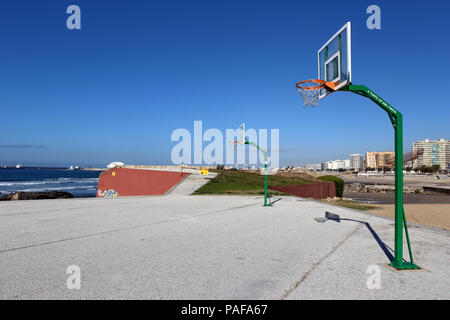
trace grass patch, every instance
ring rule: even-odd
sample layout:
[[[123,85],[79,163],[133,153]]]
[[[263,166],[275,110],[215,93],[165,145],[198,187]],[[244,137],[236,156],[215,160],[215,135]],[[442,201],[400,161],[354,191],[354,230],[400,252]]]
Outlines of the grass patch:
[[[326,176],[321,176],[316,179],[324,181],[329,181],[334,182],[335,186],[336,194],[337,197],[341,197],[343,196],[344,184],[344,180],[341,179],[341,178],[331,175],[324,175]]]
[[[196,195],[207,194],[231,194],[254,195],[264,194],[264,175],[260,175],[259,173],[236,170],[210,170],[219,174],[193,193]],[[317,183],[318,181],[312,178],[290,176],[272,175],[268,175],[268,186],[278,186],[298,184],[304,184]],[[269,190],[271,195],[285,195],[285,193],[273,190]]]
[[[338,206],[364,211],[380,209],[380,208],[375,205],[360,203],[352,200],[340,199],[333,199],[331,200],[320,200],[320,201]]]

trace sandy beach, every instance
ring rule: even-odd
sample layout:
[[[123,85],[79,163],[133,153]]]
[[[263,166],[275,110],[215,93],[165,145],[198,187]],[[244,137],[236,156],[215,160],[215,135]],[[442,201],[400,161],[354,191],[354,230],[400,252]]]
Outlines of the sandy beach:
[[[446,230],[450,230],[450,204],[420,204],[404,204],[406,218],[408,222],[417,223],[421,224]],[[368,212],[379,215],[391,218],[394,218],[394,204],[383,204],[376,206],[380,209],[373,210],[369,210]]]
[[[446,230],[450,230],[450,196],[445,194],[404,194],[404,205],[407,221],[421,224]],[[380,193],[370,193],[344,192],[344,197],[362,203],[372,204],[374,207],[373,211],[372,209],[367,212],[391,218],[394,218],[394,192]]]

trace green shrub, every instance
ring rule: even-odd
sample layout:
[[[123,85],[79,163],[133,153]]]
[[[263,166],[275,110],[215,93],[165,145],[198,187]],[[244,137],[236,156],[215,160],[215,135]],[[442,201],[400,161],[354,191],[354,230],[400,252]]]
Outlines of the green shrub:
[[[338,197],[342,197],[344,188],[344,182],[341,178],[331,175],[325,175],[327,176],[322,176],[317,178],[318,180],[325,181],[331,181],[335,183],[336,195]]]

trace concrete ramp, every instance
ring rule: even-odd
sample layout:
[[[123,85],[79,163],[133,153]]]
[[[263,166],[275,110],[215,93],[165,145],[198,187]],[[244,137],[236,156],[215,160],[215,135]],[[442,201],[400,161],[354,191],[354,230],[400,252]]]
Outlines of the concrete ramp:
[[[217,175],[217,173],[208,173],[208,175],[201,175],[198,170],[188,170],[186,171],[191,174],[181,181],[168,192],[165,194],[170,196],[179,195],[190,195],[205,184],[207,183]]]

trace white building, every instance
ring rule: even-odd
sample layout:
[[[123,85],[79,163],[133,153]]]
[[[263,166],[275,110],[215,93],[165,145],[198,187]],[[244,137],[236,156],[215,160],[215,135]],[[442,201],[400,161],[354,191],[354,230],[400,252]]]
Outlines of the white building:
[[[350,157],[349,162],[350,160],[350,169],[353,169],[357,171],[362,171],[364,166],[364,160],[363,155],[359,154],[351,154]]]
[[[331,171],[345,170],[350,169],[351,162],[347,159],[348,160],[335,160],[324,162],[321,165],[322,170],[333,170]]]
[[[124,163],[120,162],[111,162],[111,163],[107,165],[107,167],[108,169],[116,167],[120,167],[124,166]]]
[[[327,164],[327,170],[333,170],[333,161],[328,161]]]
[[[345,160],[334,160],[329,162],[331,162],[331,170],[344,170],[345,168]]]
[[[347,170],[351,169],[351,163],[349,159],[345,159],[347,160],[344,160],[344,169]]]
[[[306,169],[310,171],[318,171],[322,170],[322,166],[319,162],[319,164],[307,164],[305,165],[305,169]]]

